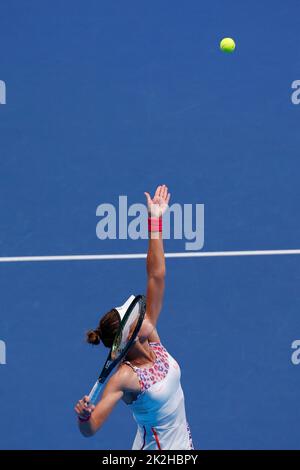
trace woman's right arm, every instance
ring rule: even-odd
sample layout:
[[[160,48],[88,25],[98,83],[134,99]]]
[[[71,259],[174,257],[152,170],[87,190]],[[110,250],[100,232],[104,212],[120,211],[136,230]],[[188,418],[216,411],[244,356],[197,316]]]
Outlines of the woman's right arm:
[[[87,395],[75,405],[75,411],[78,417],[78,423],[79,429],[83,436],[88,437],[93,436],[101,427],[110,414],[117,403],[124,395],[124,391],[128,386],[128,380],[130,372],[126,368],[115,374],[108,381],[101,398],[97,405],[95,407],[89,404]]]

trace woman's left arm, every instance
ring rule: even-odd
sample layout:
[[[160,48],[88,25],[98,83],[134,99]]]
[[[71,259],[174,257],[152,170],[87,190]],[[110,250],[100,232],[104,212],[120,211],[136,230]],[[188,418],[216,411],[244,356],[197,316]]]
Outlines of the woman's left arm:
[[[152,200],[148,193],[145,193],[147,199],[149,218],[149,241],[147,259],[146,265],[147,269],[147,292],[146,296],[147,308],[147,317],[155,329],[162,306],[165,284],[165,275],[166,271],[162,231],[162,215],[166,212],[170,198],[166,184],[158,187]]]

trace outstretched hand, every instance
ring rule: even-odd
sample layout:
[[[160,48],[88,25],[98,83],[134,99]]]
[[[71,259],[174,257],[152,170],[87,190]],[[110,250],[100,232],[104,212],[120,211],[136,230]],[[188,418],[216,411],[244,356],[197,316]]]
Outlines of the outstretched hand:
[[[148,212],[151,217],[155,217],[159,218],[160,217],[167,211],[170,198],[170,193],[168,193],[168,189],[166,185],[161,185],[157,187],[157,188],[154,196],[152,200],[151,197],[149,193],[147,192],[144,193],[146,197],[147,200]]]

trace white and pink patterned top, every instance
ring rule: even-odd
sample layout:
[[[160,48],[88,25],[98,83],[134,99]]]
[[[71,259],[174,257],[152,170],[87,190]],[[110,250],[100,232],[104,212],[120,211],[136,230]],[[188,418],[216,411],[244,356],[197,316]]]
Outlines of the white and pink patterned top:
[[[178,364],[175,360],[160,343],[148,343],[156,356],[155,364],[148,368],[139,368],[126,361],[124,363],[129,365],[137,374],[140,382],[141,392],[133,403],[129,405],[132,408],[133,414],[138,426],[137,432],[132,449],[155,450],[159,449],[164,450],[189,450],[193,449],[193,445],[190,430],[186,419],[184,397],[180,381],[181,372]]]

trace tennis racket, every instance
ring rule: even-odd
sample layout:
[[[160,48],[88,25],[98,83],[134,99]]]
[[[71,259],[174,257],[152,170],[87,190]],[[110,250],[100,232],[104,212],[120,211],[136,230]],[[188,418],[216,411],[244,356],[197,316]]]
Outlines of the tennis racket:
[[[121,321],[120,326],[113,343],[101,373],[89,395],[89,403],[95,405],[107,378],[111,372],[116,366],[126,355],[128,351],[135,341],[144,319],[146,310],[146,297],[142,295],[133,296],[132,294],[123,306],[116,308],[120,316]]]

